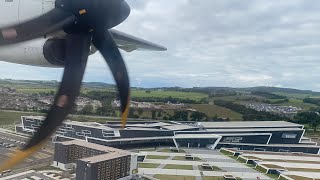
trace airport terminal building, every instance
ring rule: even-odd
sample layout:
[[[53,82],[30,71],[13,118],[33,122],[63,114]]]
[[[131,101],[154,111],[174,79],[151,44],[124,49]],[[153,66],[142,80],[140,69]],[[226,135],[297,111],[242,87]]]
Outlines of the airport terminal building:
[[[91,122],[87,122],[65,121],[61,127],[57,130],[53,140],[58,141],[77,139],[85,140],[89,142],[119,148],[142,148],[148,146],[172,146],[188,148],[203,148],[218,149],[222,147],[233,148],[237,148],[243,150],[252,150],[284,152],[302,152],[306,153],[319,154],[320,146],[303,136],[305,131],[303,125],[282,121],[265,121],[211,122],[188,122],[166,121],[161,122],[157,121],[146,121],[128,122],[126,128],[122,129],[120,122],[107,122],[103,124]],[[21,124],[16,125],[16,131],[22,133],[27,133],[31,134],[37,130],[45,117],[31,116],[21,116]]]

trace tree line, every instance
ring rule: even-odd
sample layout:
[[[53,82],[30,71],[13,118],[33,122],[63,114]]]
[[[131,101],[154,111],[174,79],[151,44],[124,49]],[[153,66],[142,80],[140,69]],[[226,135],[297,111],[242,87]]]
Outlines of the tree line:
[[[287,97],[285,96],[275,94],[267,92],[261,91],[252,91],[251,94],[254,95],[260,96],[263,97],[270,99],[287,99]]]

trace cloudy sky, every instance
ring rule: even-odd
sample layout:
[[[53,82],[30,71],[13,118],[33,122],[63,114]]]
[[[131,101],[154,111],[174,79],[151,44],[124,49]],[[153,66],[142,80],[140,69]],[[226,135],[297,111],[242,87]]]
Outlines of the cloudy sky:
[[[142,51],[129,53],[123,52],[129,71],[132,86],[150,87],[169,86],[193,87],[198,86],[229,86],[234,87],[263,86],[274,86],[316,90],[320,92],[320,1],[274,0],[262,1],[240,0],[128,0],[132,10],[129,18],[115,29],[125,32],[165,46],[169,49],[165,52],[156,52]],[[0,78],[27,79],[51,79],[60,80],[63,70],[24,66],[0,62]],[[113,83],[113,79],[107,66],[98,52],[89,58],[89,62],[84,81],[99,81]]]

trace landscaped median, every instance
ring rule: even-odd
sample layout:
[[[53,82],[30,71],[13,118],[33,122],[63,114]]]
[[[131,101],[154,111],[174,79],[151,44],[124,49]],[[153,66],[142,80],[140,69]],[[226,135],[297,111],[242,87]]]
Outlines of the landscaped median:
[[[153,155],[147,155],[146,158],[149,159],[167,159],[170,157],[168,156]]]
[[[280,175],[279,178],[279,180],[318,180],[316,179],[315,179],[304,177],[293,175]]]
[[[266,167],[266,164],[256,164],[255,170],[256,168],[256,170],[265,174],[272,178],[278,178],[279,176],[279,174],[274,174],[274,171],[270,171],[273,170],[283,169],[283,167],[277,166],[278,167],[274,166],[275,167],[270,166]],[[269,163],[268,165],[270,165]],[[279,167],[281,168],[278,168]]]
[[[234,150],[223,148],[222,148],[218,151],[221,152],[221,153],[226,155],[229,156],[234,156],[235,152]]]
[[[268,173],[269,169],[266,167],[262,165],[257,164],[255,168],[257,170],[263,173]]]
[[[156,168],[161,164],[151,163],[139,163],[138,166],[140,168]]]
[[[176,169],[189,170],[193,170],[193,166],[191,165],[184,165],[172,164],[169,164],[165,165],[163,169]]]
[[[237,160],[242,163],[247,163],[248,161],[248,159],[246,157],[242,156],[238,156]]]
[[[188,161],[197,161],[201,161],[201,159],[197,157],[193,157],[195,158],[193,160],[191,159],[186,159],[186,157],[184,156],[175,156],[172,160]]]
[[[153,177],[161,180],[196,180],[196,177],[194,176],[183,176],[173,175],[169,175],[157,174]]]
[[[173,151],[173,149],[169,149],[167,148],[165,149],[161,149],[156,152],[162,152],[175,153],[183,153],[186,152],[182,149],[178,149],[180,150],[177,152]]]

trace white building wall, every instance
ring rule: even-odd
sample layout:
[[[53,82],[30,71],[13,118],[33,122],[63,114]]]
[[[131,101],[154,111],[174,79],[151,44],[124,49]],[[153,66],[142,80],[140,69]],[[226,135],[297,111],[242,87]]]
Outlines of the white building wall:
[[[138,154],[136,153],[132,154],[131,155],[131,162],[130,169],[130,173],[131,175],[134,169],[138,169],[138,164],[137,160]]]

